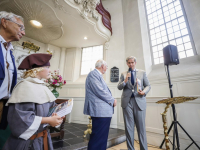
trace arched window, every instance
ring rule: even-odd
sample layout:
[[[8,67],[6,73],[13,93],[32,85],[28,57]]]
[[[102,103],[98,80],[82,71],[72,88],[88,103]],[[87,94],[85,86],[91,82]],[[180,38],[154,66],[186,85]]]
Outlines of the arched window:
[[[192,38],[186,16],[183,7],[182,1],[180,0],[145,0],[146,11],[148,23],[151,46],[153,56],[154,64],[158,64],[163,63],[163,53],[162,49],[169,44],[171,44],[177,46],[180,59],[192,56],[196,53],[194,49],[194,46]]]
[[[95,63],[98,61],[96,60],[103,59],[103,45],[101,45],[99,46],[87,47],[82,49],[82,54],[81,69],[81,75],[86,75],[92,70],[95,68]]]

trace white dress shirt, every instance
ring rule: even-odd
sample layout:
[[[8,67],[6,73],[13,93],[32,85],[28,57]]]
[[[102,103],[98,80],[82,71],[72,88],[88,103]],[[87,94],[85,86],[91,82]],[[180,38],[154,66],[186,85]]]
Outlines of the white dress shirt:
[[[102,74],[99,70],[95,68],[99,73],[101,76]]]
[[[0,35],[0,42],[2,50],[4,60],[5,76],[5,77],[2,84],[0,88],[0,100],[2,99],[6,99],[10,97],[10,92],[13,78],[14,68],[14,67],[10,53],[11,49],[13,49],[13,47],[11,43],[9,42],[7,46],[7,51],[5,48],[3,44],[4,43],[6,42],[4,38]],[[6,65],[7,67],[6,59],[9,64],[8,70],[7,68]],[[8,87],[8,83],[9,85],[9,90]]]

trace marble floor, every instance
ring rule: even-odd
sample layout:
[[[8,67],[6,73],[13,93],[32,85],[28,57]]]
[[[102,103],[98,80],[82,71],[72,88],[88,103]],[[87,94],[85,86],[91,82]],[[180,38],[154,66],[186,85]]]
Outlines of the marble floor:
[[[87,125],[72,123],[65,123],[64,130],[65,130],[64,139],[60,140],[59,138],[52,138],[52,142],[53,144],[54,150],[70,150],[87,149],[87,145],[89,140],[89,136],[88,135],[85,139],[83,136],[84,133],[83,132],[87,129]],[[124,141],[125,141],[125,134],[124,130],[117,129],[112,129],[111,127],[109,131],[108,142],[111,141],[111,146],[116,144],[112,142],[112,139],[120,138],[122,139],[121,142],[117,142],[120,143]],[[122,138],[123,136],[123,140]]]
[[[128,150],[127,147],[126,142],[124,142],[120,144],[107,149],[108,150]],[[155,146],[151,145],[148,145],[148,150],[161,150]],[[134,143],[135,149],[136,150],[140,150],[138,142],[135,141]]]

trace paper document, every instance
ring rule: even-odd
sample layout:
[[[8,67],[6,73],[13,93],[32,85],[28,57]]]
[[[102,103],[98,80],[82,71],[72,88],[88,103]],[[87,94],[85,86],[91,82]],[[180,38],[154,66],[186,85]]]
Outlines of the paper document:
[[[56,105],[53,107],[49,109],[49,112],[47,116],[48,117],[52,116],[53,113],[56,113],[58,116],[62,117],[70,113],[71,113],[73,106],[73,99],[69,99],[69,100],[60,104]],[[44,124],[43,127],[45,127],[50,124]],[[59,125],[57,126],[55,127],[57,127],[61,126]]]

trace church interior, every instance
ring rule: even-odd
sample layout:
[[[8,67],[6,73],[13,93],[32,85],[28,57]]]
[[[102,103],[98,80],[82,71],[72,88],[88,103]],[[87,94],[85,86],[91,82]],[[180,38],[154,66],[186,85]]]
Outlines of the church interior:
[[[111,120],[107,146],[107,150],[114,150],[127,149],[124,120],[121,104],[121,100],[122,91],[117,88],[120,78],[120,74],[128,70],[126,62],[126,57],[133,56],[137,58],[136,68],[144,70],[152,88],[146,96],[146,133],[148,146],[148,150],[166,149],[165,141],[160,148],[164,138],[175,118],[181,125],[177,124],[177,130],[173,127],[167,136],[169,140],[169,148],[173,149],[173,140],[177,141],[177,137],[174,139],[176,132],[179,140],[180,149],[198,150],[200,146],[200,36],[200,0],[0,0],[0,11],[4,11],[11,12],[24,18],[25,34],[19,41],[12,42],[16,67],[18,67],[24,58],[30,54],[39,53],[47,53],[52,54],[50,70],[53,74],[56,70],[66,82],[61,89],[56,89],[58,101],[73,99],[73,107],[70,113],[65,117],[65,123],[61,125],[63,129],[53,131],[52,136],[52,142],[55,150],[87,149],[87,145],[90,138],[91,121],[89,116],[83,114],[86,90],[85,85],[87,76],[91,71],[95,69],[95,62],[100,59],[106,60],[108,69],[103,77],[113,96],[117,101],[117,105],[114,109],[114,113]],[[166,66],[164,62],[163,48],[170,44],[176,46],[178,51],[179,64]],[[176,100],[180,102],[168,103],[162,101],[173,97],[192,98],[189,100]],[[135,149],[139,150],[139,140],[136,128],[135,131]],[[21,80],[22,71],[17,70],[17,81]],[[170,98],[170,87],[174,95]],[[170,77],[171,85],[168,83]],[[58,136],[55,132],[59,132]]]

